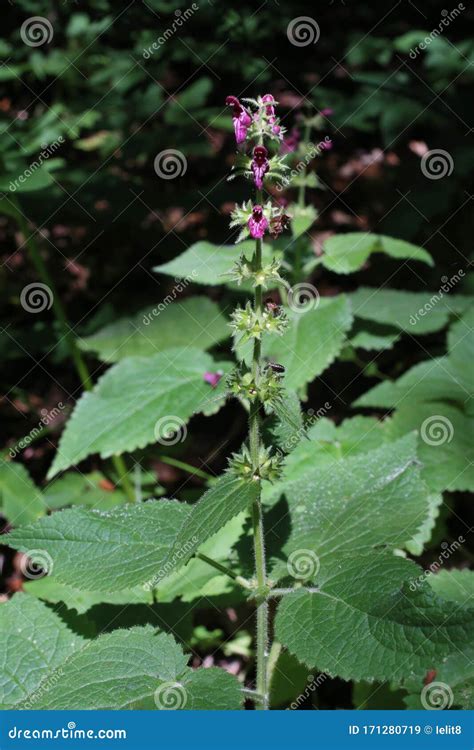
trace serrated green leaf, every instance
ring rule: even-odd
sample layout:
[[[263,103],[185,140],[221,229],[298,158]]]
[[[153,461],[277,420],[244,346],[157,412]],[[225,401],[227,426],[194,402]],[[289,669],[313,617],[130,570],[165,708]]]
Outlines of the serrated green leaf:
[[[0,605],[0,639],[2,659],[2,665],[0,669],[0,707],[4,709],[16,707],[20,701],[29,701],[34,704],[30,707],[35,707],[42,694],[42,683],[47,683],[53,674],[57,674],[61,666],[68,657],[85,643],[82,638],[71,632],[57,614],[36,599],[25,594],[19,593]]]
[[[296,203],[288,207],[288,211],[291,216],[291,227],[293,238],[296,239],[309,230],[310,228],[316,220],[318,215],[316,209],[310,205],[303,207],[298,206]]]
[[[98,591],[85,591],[60,582],[53,577],[48,576],[37,580],[25,582],[23,588],[30,595],[46,602],[57,604],[63,602],[67,608],[76,610],[78,614],[83,614],[96,605],[101,603],[126,605],[133,604],[153,604],[153,593],[141,587],[113,593],[105,593]]]
[[[189,346],[205,350],[210,348],[230,336],[230,328],[226,319],[222,314],[217,304],[206,297],[193,297],[171,303],[166,301],[144,309],[131,318],[125,318],[107,326],[91,336],[79,340],[80,348],[86,351],[94,351],[102,361],[113,363],[131,356],[151,356],[165,349]]]
[[[0,459],[0,505],[3,514],[13,526],[17,526],[32,522],[44,514],[45,510],[44,500],[41,491],[36,487],[24,466],[21,464]]]
[[[373,552],[364,556],[338,554],[329,566],[322,562],[318,593],[299,592],[285,596],[280,603],[276,619],[276,637],[303,663],[347,680],[391,680],[399,683],[407,673],[431,668],[433,663],[467,647],[474,636],[474,610],[469,611],[438,599],[426,585],[412,591],[406,582],[420,570],[412,563],[399,557]]]
[[[184,564],[206,540],[216,533],[229,521],[235,516],[246,510],[250,510],[253,502],[257,497],[260,491],[260,482],[244,481],[229,472],[221,476],[192,508],[185,519],[176,539],[173,554],[179,555],[180,565]]]
[[[236,245],[218,245],[205,241],[197,242],[176,258],[169,262],[155,267],[153,271],[179,278],[186,278],[195,283],[213,286],[221,285],[227,283],[225,276],[230,270],[235,261],[239,258],[241,254],[250,259],[254,253],[255,241],[248,240]],[[273,257],[271,246],[264,244],[262,251],[264,264],[270,262]]]
[[[365,287],[361,287],[350,295],[354,317],[394,326],[413,335],[424,334],[439,330],[447,325],[450,317],[465,310],[472,302],[470,297],[452,294],[443,296],[438,293],[422,292],[413,292],[404,290],[386,289],[377,289]],[[433,295],[440,297],[434,301]]]
[[[455,602],[464,605],[474,606],[474,571],[467,569],[444,569],[428,576],[427,580],[431,587],[439,597],[447,601]]]
[[[399,340],[400,335],[396,333],[385,334],[385,335],[373,333],[369,331],[359,331],[349,342],[352,347],[363,349],[369,351],[381,351],[393,348],[394,344]]]
[[[179,597],[184,602],[191,602],[198,598],[214,596],[235,591],[235,584],[229,577],[221,573],[207,563],[194,557],[186,565],[158,584],[155,590],[156,600],[160,602],[170,602]],[[202,544],[199,551],[217,561],[225,564],[238,573],[234,560],[230,564],[230,557],[232,548],[243,533],[244,524],[248,514],[244,511],[233,518],[206,542]]]
[[[40,710],[65,710],[73,708],[77,710],[93,710],[129,709],[155,694],[164,684],[177,682],[187,670],[187,658],[171,635],[156,632],[151,626],[113,631],[89,642],[62,664],[61,673],[53,685],[44,691],[34,708]]]
[[[149,444],[169,437],[169,430],[181,432],[186,421],[196,412],[204,410],[208,399],[214,399],[224,391],[224,377],[214,390],[204,380],[205,371],[230,370],[230,364],[221,362],[217,365],[210,356],[198,349],[182,348],[167,350],[147,358],[138,357],[128,358],[110,368],[99,381],[92,392],[87,392],[80,398],[60,440],[59,449],[48,475],[50,477],[67,468],[78,463],[90,454],[99,453],[103,458],[144,447]]]
[[[429,512],[429,490],[421,479],[416,454],[416,434],[411,434],[393,443],[388,443],[376,449],[344,459],[330,456],[322,461],[307,460],[305,464],[300,459],[297,465],[291,464],[290,474],[285,475],[272,491],[286,496],[291,517],[291,531],[289,539],[283,546],[283,552],[288,556],[299,550],[313,550],[322,565],[326,556],[337,556],[339,551],[366,552],[381,545],[393,549],[405,546],[406,542],[416,535]],[[288,573],[286,564],[278,562],[271,573],[272,577],[287,577]],[[272,530],[279,535],[279,524]],[[307,447],[302,442],[301,450]]]
[[[405,241],[387,236],[356,232],[341,235],[335,235],[326,240],[323,247],[324,252],[320,259],[322,264],[328,269],[341,274],[353,273],[361,268],[372,253],[382,252],[394,258],[400,259],[417,260],[432,266],[434,261],[426,250]]]
[[[423,466],[423,476],[428,485],[434,490],[439,491],[447,490],[454,491],[474,491],[474,420],[470,417],[466,416],[458,409],[443,402],[417,403],[410,401],[402,405],[396,412],[390,423],[390,432],[393,437],[398,437],[415,429],[419,431],[418,454]]]
[[[99,509],[106,510],[125,503],[128,499],[123,491],[118,487],[111,489],[105,489],[100,485],[106,478],[99,472],[93,472],[86,474],[70,472],[49,483],[43,490],[43,495],[46,506],[51,510],[55,510],[74,505],[83,505]]]
[[[263,354],[284,365],[286,369],[284,383],[289,390],[297,391],[323,372],[334,360],[341,349],[352,322],[350,306],[346,297],[342,295],[338,297],[321,299],[319,306],[306,312],[290,314],[289,329],[281,336],[265,337],[263,344]]]
[[[222,669],[215,668],[188,670],[183,680],[183,685],[187,695],[186,709],[197,710],[238,710],[242,708],[242,691],[236,678]]]
[[[137,505],[129,505],[107,511],[88,510],[84,508],[74,508],[53,514],[36,523],[17,529],[5,538],[8,544],[25,552],[33,549],[45,552],[52,558],[51,571],[58,582],[88,592],[115,592],[132,589],[141,584],[149,590],[158,587],[159,583],[184,565],[194,555],[198,548],[237,515],[250,507],[259,490],[258,482],[246,482],[226,472],[193,507],[176,501],[151,501]]]
[[[86,591],[115,592],[142,584],[162,573],[161,578],[165,577],[163,567],[175,542],[178,531],[191,511],[189,506],[175,501],[160,500],[125,506],[107,511],[90,510],[78,507],[54,513],[33,524],[15,530],[4,540],[10,545],[25,552],[32,549],[47,551],[53,562],[50,571],[58,581]],[[173,564],[169,571],[173,572]]]
[[[129,630],[118,630],[89,641],[74,636],[54,613],[34,598],[19,594],[0,608],[2,651],[4,658],[4,666],[0,673],[0,705],[4,708],[47,710],[119,710],[136,708],[167,709],[210,709],[231,710],[241,708],[242,699],[239,683],[233,676],[218,669],[193,671],[187,665],[188,658],[170,634],[157,632],[152,626],[134,627]]]

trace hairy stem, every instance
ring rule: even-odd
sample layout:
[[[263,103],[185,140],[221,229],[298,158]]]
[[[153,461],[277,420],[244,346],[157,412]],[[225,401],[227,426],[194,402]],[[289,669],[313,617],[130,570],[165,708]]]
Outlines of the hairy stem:
[[[252,509],[256,581],[257,579],[257,611],[256,615],[257,625],[257,691],[264,699],[256,704],[256,709],[268,709],[267,663],[268,655],[268,631],[269,627],[268,606],[266,594],[266,565],[264,541],[263,513],[261,501],[261,492],[259,492]],[[258,398],[252,402],[249,417],[249,445],[254,471],[258,468],[261,442],[260,431],[260,417],[262,405]],[[254,341],[252,364],[252,373],[255,380],[259,379],[261,364],[261,342],[257,337]],[[257,238],[253,262],[255,272],[260,271],[262,266],[262,240]],[[256,286],[254,298],[255,311],[261,314],[263,310],[263,295],[261,286]],[[258,190],[256,198],[257,205],[262,203],[262,191]]]
[[[202,553],[196,553],[195,556],[196,558],[201,560],[217,570],[221,572],[234,580],[244,588],[251,589],[252,585],[250,581],[232,571],[231,569],[226,566]]]
[[[81,382],[85,390],[92,390],[93,384],[87,365],[79,348],[53,280],[42,257],[38,247],[32,236],[28,236],[28,227],[27,222],[16,202],[17,212],[15,216],[21,232],[24,237],[25,244],[32,262],[43,283],[50,289],[52,296],[52,306],[55,316],[67,345],[73,362]],[[127,475],[127,470],[124,460],[121,456],[113,456],[112,461],[120,482],[129,500],[134,502],[135,496],[132,484]]]

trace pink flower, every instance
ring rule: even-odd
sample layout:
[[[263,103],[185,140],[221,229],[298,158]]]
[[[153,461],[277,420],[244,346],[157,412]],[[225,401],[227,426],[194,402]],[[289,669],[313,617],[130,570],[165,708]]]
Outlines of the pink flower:
[[[255,205],[252,211],[252,215],[248,222],[248,227],[252,238],[257,239],[261,239],[264,235],[265,232],[268,227],[268,222],[263,213],[262,207],[259,205]]]
[[[211,372],[208,371],[204,373],[203,378],[206,383],[210,384],[212,388],[215,388],[218,384],[223,374],[221,371]]]
[[[242,143],[246,139],[248,127],[251,125],[252,120],[250,115],[240,103],[237,97],[233,96],[227,96],[225,104],[232,107],[232,115],[235,134],[237,144]]]
[[[321,149],[326,150],[331,150],[333,146],[333,144],[332,140],[328,139],[323,141],[322,141],[320,145]]]
[[[267,94],[262,97],[262,102],[266,104],[265,110],[266,114],[270,119],[271,122],[273,122],[275,118],[275,111],[274,107],[275,101],[271,94]]]
[[[253,150],[253,158],[251,163],[251,167],[254,177],[255,184],[258,190],[263,188],[263,179],[269,168],[269,164],[267,156],[268,154],[267,149],[263,146],[256,146]]]
[[[320,114],[326,117],[327,117],[333,114],[333,109],[331,108],[323,108],[325,109],[321,110]]]
[[[300,132],[297,128],[293,128],[287,137],[283,140],[282,145],[282,153],[289,153],[295,151],[299,143],[301,137]]]

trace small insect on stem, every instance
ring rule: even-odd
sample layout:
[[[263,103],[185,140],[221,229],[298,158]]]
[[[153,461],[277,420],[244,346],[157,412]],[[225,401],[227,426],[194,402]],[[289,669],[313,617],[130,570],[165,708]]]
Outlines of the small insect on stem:
[[[285,367],[281,364],[274,362],[269,362],[265,367],[265,369],[271,369],[274,373],[279,374],[284,374],[285,372]]]

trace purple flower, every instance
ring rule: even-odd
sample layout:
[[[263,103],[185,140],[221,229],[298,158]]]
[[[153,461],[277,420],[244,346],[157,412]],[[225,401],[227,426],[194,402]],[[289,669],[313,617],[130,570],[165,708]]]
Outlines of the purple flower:
[[[254,177],[255,184],[258,190],[263,188],[263,179],[269,168],[269,164],[267,156],[268,154],[267,149],[263,146],[256,146],[253,150],[253,158],[251,163],[251,167]]]
[[[323,141],[322,141],[320,145],[321,149],[326,150],[331,150],[333,146],[333,144],[332,140],[328,139]]]
[[[275,108],[274,110],[275,100],[271,94],[267,94],[262,97],[262,102],[266,104],[265,109],[266,115],[270,118],[270,122],[273,122],[275,118]]]
[[[333,109],[331,108],[324,108],[320,113],[321,115],[327,117],[333,114]]]
[[[232,107],[232,115],[235,134],[237,145],[245,141],[247,135],[247,131],[252,121],[250,115],[240,103],[237,97],[233,96],[228,96],[226,99],[226,105]]]
[[[268,227],[268,222],[263,213],[262,207],[259,205],[255,205],[252,211],[252,215],[248,222],[248,227],[252,238],[257,239],[261,239],[264,235],[265,232]]]
[[[212,388],[215,388],[218,384],[223,374],[221,371],[213,372],[208,371],[204,373],[203,378],[206,383],[210,384]]]
[[[294,152],[298,146],[301,136],[300,132],[297,128],[293,128],[287,137],[283,140],[282,145],[282,153],[287,153]]]

